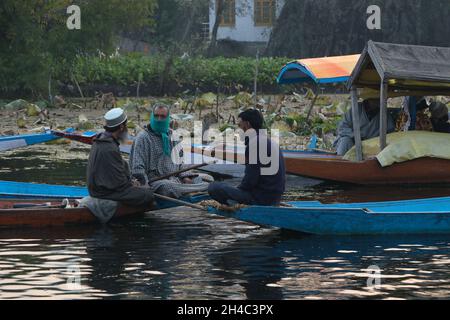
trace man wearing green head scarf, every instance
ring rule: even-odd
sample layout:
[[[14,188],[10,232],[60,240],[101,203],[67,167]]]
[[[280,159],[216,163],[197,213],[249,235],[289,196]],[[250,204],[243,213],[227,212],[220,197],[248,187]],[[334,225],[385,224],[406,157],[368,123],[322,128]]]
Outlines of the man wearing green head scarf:
[[[149,125],[145,127],[143,131],[139,133],[133,143],[130,156],[130,162],[131,174],[143,185],[148,185],[151,180],[183,169],[188,166],[181,164],[176,164],[172,159],[172,151],[174,146],[171,140],[170,117],[170,111],[168,106],[162,104],[158,104],[154,106]],[[151,183],[150,186],[153,192],[164,195],[178,198],[185,194],[189,193],[207,191],[209,182],[215,180],[208,175],[199,174],[189,171],[173,177]]]
[[[153,132],[161,136],[163,144],[163,150],[165,155],[170,156],[171,154],[171,147],[169,137],[170,114],[169,110],[165,115],[164,108],[160,108],[155,111],[158,113],[152,112],[150,120],[150,126]]]

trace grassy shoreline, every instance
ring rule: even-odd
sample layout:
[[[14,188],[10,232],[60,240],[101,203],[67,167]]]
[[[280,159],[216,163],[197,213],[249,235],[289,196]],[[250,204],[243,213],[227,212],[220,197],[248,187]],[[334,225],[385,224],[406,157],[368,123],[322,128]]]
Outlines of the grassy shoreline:
[[[130,120],[131,135],[136,133],[148,123],[152,105],[157,102],[161,102],[171,106],[171,114],[180,127],[193,133],[194,121],[202,121],[206,125],[224,132],[228,128],[236,128],[235,120],[241,111],[253,105],[253,100],[249,94],[241,93],[242,96],[216,96],[210,93],[205,95],[183,99],[172,97],[159,98],[155,97],[133,98],[115,98],[104,102],[101,97],[84,99],[78,98],[61,98],[57,107],[39,108],[40,112],[47,110],[49,118],[45,118],[39,113],[29,113],[28,108],[5,109],[5,103],[0,104],[0,115],[3,119],[0,134],[7,135],[25,133],[44,127],[62,128],[73,127],[80,130],[102,130],[104,113],[114,106],[123,107],[126,111]],[[336,128],[342,114],[349,106],[347,95],[326,95],[319,99],[317,105],[313,110],[310,119],[306,121],[310,101],[308,95],[296,95],[259,95],[259,106],[265,117],[267,127],[280,130],[281,134],[280,141],[282,147],[297,150],[302,149],[306,147],[312,134],[316,134],[319,138],[319,148],[330,149]],[[219,120],[217,123],[217,110],[219,115]]]

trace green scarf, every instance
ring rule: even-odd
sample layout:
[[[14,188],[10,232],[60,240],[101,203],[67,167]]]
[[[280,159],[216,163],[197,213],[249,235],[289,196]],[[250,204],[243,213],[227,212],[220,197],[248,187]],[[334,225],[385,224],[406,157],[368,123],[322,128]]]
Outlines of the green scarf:
[[[168,133],[169,133],[170,115],[169,113],[167,117],[167,118],[163,120],[158,120],[154,118],[154,114],[153,113],[151,114],[150,125],[152,130],[156,133],[160,135],[161,135],[163,143],[163,148],[164,154],[168,155],[169,157],[171,154],[171,148],[170,141]]]

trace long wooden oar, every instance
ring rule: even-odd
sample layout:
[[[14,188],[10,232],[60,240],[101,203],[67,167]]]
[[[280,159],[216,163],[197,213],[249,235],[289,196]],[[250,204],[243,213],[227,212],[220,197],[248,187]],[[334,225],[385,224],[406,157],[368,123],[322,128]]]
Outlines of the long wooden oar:
[[[214,161],[210,163],[204,163],[196,165],[186,168],[170,173],[159,177],[154,178],[149,181],[149,184],[153,183],[157,181],[163,180],[182,173],[192,170],[196,169],[212,164],[216,163],[216,161]]]
[[[203,211],[208,211],[207,209],[202,206],[194,204],[181,200],[169,197],[155,193],[154,192],[154,196],[157,198],[161,199],[175,203],[186,206]]]
[[[62,200],[64,201],[60,204],[56,205],[52,205],[51,203],[40,204],[34,203],[17,203],[13,205],[14,210],[15,209],[64,209],[68,207],[70,203],[68,201]]]
[[[216,161],[214,161],[210,163],[204,163],[196,165],[183,169],[155,178],[149,181],[149,184],[161,180],[166,179],[172,176],[180,174],[184,172],[196,169],[203,167],[207,165],[216,163]],[[204,211],[207,211],[207,209],[199,205],[194,204],[181,200],[154,193],[154,197],[161,199],[182,205],[190,207],[196,209]]]

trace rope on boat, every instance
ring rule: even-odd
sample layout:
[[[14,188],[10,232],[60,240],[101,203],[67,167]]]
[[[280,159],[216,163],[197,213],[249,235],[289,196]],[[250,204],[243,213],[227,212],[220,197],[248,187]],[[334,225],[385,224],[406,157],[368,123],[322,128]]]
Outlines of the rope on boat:
[[[199,205],[204,207],[206,208],[211,207],[219,211],[221,211],[233,213],[250,206],[243,204],[237,204],[233,206],[230,206],[224,205],[214,200],[205,200],[200,202],[199,201]],[[292,205],[287,203],[281,202],[278,207],[292,208],[293,206]]]
[[[249,206],[242,204],[237,204],[233,206],[230,206],[224,205],[214,200],[204,200],[199,203],[199,205],[203,206],[206,208],[211,207],[219,211],[230,212],[232,213],[240,210]]]

